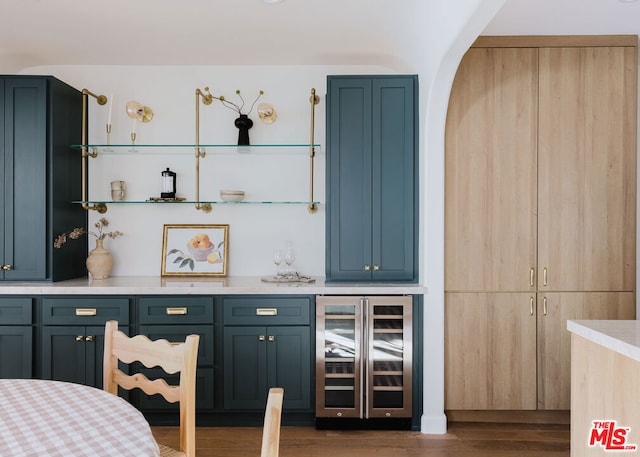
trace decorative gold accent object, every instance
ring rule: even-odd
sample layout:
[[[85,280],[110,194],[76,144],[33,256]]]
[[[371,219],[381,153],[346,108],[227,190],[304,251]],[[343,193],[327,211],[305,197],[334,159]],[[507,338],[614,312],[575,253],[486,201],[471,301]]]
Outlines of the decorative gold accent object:
[[[129,101],[126,105],[126,112],[129,117],[133,119],[146,123],[151,121],[153,117],[153,111],[147,106],[145,106],[140,103],[136,101]]]
[[[87,157],[97,158],[97,151],[93,151],[89,153],[87,146],[88,103],[88,95],[94,97],[99,105],[105,105],[107,102],[107,97],[104,95],[97,95],[86,89],[82,89],[82,133],[81,142],[82,178],[82,207],[86,210],[95,210],[102,214],[106,213],[108,207],[103,203],[99,203],[91,205],[87,204]]]
[[[263,122],[267,124],[271,124],[275,122],[277,118],[276,112],[272,104],[268,103],[261,103],[258,105],[257,112],[259,117]]]
[[[315,105],[319,104],[320,98],[316,94],[315,88],[311,88],[311,95],[309,100],[311,105],[310,138],[310,202],[307,208],[309,213],[314,214],[318,211],[318,206],[314,202],[314,159],[315,155],[314,136]]]

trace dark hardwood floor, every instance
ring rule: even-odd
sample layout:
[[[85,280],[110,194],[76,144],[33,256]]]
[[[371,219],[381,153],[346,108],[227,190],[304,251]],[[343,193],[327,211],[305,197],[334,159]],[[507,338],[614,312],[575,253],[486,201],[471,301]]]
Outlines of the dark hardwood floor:
[[[400,431],[365,431],[319,430],[309,427],[283,427],[281,432],[280,457],[476,457],[569,457],[569,425],[510,424],[488,423],[450,423],[446,435],[426,435],[418,432]],[[262,429],[242,427],[198,427],[197,432],[197,457],[259,457]],[[151,427],[158,442],[176,447],[178,440],[178,427]]]

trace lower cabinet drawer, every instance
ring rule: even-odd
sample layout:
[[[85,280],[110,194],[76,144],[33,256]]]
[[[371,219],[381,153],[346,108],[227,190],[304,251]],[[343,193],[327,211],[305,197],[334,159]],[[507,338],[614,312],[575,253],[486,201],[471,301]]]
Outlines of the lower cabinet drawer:
[[[2,297],[0,300],[0,325],[31,325],[32,321],[32,309],[33,299],[30,297]]]
[[[213,409],[214,405],[214,381],[213,368],[198,368],[196,378],[196,410],[202,410]],[[159,394],[153,395],[148,395],[139,389],[138,394],[138,405],[141,410],[146,411],[171,411],[179,409],[179,403],[172,404],[168,402]],[[149,369],[144,368],[141,372],[151,379],[161,377],[167,380],[170,385],[177,385],[179,381],[179,374],[167,375],[161,368]]]
[[[141,297],[139,300],[139,318],[141,324],[198,324],[213,323],[213,297],[207,296],[195,296],[167,297],[159,296],[157,297]]]
[[[84,297],[80,298],[72,297],[67,298],[44,298],[42,302],[42,321],[44,325],[103,325],[110,320],[117,320],[120,326],[129,326],[129,309],[130,299],[126,297],[111,297],[107,298],[99,297]]]
[[[213,325],[141,325],[138,332],[152,340],[165,339],[171,342],[184,342],[187,336],[191,334],[198,334],[200,337],[198,348],[198,366],[203,365],[213,365],[214,359],[214,350]]]
[[[312,306],[311,297],[258,297],[226,297],[222,300],[223,306],[224,325],[310,325],[310,310]]]

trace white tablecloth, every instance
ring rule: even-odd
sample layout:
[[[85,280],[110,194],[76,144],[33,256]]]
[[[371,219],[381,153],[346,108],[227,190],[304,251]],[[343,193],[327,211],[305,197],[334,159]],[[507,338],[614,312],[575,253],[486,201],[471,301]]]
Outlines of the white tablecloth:
[[[125,400],[101,390],[83,385],[63,382],[25,379],[0,379],[0,457],[76,457],[129,456],[134,457],[159,456],[159,451],[149,425],[142,414]]]

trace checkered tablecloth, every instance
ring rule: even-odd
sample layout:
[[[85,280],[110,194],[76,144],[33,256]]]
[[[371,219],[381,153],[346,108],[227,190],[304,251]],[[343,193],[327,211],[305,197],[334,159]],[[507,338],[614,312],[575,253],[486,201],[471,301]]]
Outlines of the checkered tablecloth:
[[[0,379],[0,457],[74,457],[129,456],[134,457],[159,456],[159,451],[149,425],[141,413],[123,399],[98,389],[78,384],[53,381],[22,379]]]

